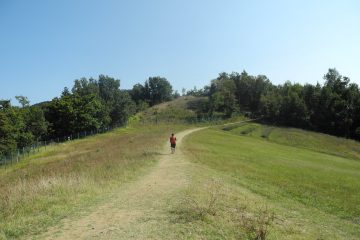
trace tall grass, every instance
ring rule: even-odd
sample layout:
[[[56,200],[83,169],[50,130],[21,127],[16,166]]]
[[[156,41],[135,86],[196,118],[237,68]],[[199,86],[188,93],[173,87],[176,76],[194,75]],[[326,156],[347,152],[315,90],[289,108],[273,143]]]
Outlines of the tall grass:
[[[65,143],[49,148],[45,151],[30,157],[19,164],[7,169],[0,169],[0,238],[18,238],[39,233],[49,226],[58,222],[61,218],[75,213],[77,208],[86,208],[101,200],[103,195],[144,173],[146,169],[155,163],[160,150],[169,133],[183,128],[183,126],[156,125],[143,127],[119,129],[113,132],[84,139]]]
[[[218,213],[219,209],[219,202],[224,200],[224,191],[222,182],[218,180],[214,179],[210,179],[204,183],[198,183],[189,187],[189,188],[185,190],[181,197],[177,207],[171,212],[176,214],[178,218],[177,221],[182,221],[189,222],[199,220],[204,220],[208,216],[214,216]]]

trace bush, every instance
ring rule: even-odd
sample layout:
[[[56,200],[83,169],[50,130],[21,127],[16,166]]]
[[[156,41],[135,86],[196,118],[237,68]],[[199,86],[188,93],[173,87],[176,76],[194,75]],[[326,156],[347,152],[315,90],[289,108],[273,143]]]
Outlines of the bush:
[[[236,226],[240,229],[239,233],[239,238],[242,239],[245,237],[250,239],[259,240],[266,240],[269,233],[269,227],[272,223],[275,217],[274,213],[268,209],[268,207],[258,209],[255,213],[251,214],[245,211],[247,209],[244,207],[239,207],[237,209],[234,221],[236,222]],[[244,235],[245,232],[245,236]]]
[[[173,213],[178,214],[178,220],[185,222],[189,222],[199,220],[203,221],[208,216],[216,216],[219,209],[219,202],[224,196],[223,190],[223,186],[221,182],[217,180],[212,179],[203,185],[201,189],[197,189],[195,192],[194,189],[188,189],[185,193],[182,199],[181,199],[177,208]]]

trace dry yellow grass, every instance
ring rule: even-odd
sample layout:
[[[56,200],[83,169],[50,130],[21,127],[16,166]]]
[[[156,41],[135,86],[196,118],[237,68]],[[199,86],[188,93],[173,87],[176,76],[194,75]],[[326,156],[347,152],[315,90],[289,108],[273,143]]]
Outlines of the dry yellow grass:
[[[102,199],[102,195],[143,173],[147,166],[151,166],[154,162],[170,132],[183,128],[182,126],[151,125],[140,127],[119,129],[109,133],[71,142],[65,143],[50,147],[43,151],[26,159],[22,162],[7,169],[0,169],[0,238],[19,238],[25,235],[36,234],[49,226],[54,224],[65,216],[75,213],[77,208],[85,208]]]
[[[155,167],[148,170],[146,175],[120,189],[115,189],[104,203],[97,205],[96,209],[79,217],[64,219],[61,224],[52,228],[46,233],[35,238],[39,239],[87,239],[91,238],[100,239],[158,239],[162,232],[165,233],[163,229],[168,227],[168,221],[170,218],[168,213],[170,205],[169,200],[173,201],[180,190],[187,186],[190,179],[188,175],[191,171],[191,166],[189,162],[185,161],[184,156],[181,151],[181,142],[184,137],[196,130],[188,130],[177,134],[178,140],[178,148],[175,154],[170,154],[168,144],[162,146],[161,153],[158,157],[159,160]],[[171,239],[174,239],[173,234]]]

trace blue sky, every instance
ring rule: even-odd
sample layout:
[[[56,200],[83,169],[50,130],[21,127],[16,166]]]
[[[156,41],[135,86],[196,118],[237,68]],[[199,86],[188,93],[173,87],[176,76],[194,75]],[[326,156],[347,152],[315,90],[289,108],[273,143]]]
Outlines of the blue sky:
[[[13,99],[17,95],[27,96],[33,104],[59,96],[65,86],[72,87],[74,80],[83,77],[96,77],[100,74],[105,74],[121,80],[121,88],[129,89],[136,83],[142,83],[150,76],[164,76],[171,82],[175,89],[201,87],[207,84],[221,72],[246,71],[252,75],[265,74],[275,85],[289,80],[293,82],[310,83],[323,82],[322,77],[330,67],[336,67],[341,74],[350,77],[351,81],[360,84],[360,1],[317,1],[297,0],[287,1],[255,0],[251,1],[229,0],[172,0],[142,0],[63,0],[59,1],[37,0],[0,0],[0,99]]]

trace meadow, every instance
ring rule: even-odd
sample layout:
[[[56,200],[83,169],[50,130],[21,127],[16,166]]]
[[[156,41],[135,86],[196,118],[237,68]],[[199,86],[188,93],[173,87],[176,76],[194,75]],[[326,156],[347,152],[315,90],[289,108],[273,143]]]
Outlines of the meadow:
[[[111,192],[125,184],[134,180],[147,171],[156,163],[159,149],[162,149],[164,141],[172,131],[176,131],[184,128],[184,126],[160,124],[156,125],[138,125],[134,127],[120,128],[111,132],[47,147],[36,154],[29,157],[18,164],[6,168],[0,168],[0,239],[7,239],[28,238],[25,236],[33,236],[43,231],[48,227],[57,224],[62,219],[88,210],[108,197]]]
[[[196,100],[190,97],[159,105],[148,109],[132,118],[128,127],[120,128],[110,132],[82,139],[49,146],[19,163],[6,168],[0,168],[0,239],[40,239],[55,236],[72,236],[74,230],[78,235],[88,231],[95,231],[91,226],[108,222],[96,236],[100,239],[126,239],[130,237],[140,239],[334,239],[360,239],[360,142],[293,128],[282,128],[248,121],[243,117],[224,120],[200,121],[196,125],[186,123],[197,115],[188,106]],[[171,132],[177,133],[187,129],[194,129],[187,135],[183,135],[182,144],[175,155],[168,155],[164,146]],[[107,229],[110,235],[101,235]],[[84,227],[83,221],[90,223]],[[78,226],[73,229],[69,226]]]
[[[360,235],[359,225],[360,221],[360,167],[359,154],[360,144],[353,141],[297,129],[281,128],[253,123],[240,123],[211,129],[207,129],[197,133],[187,140],[186,145],[187,154],[195,163],[207,166],[212,171],[214,176],[221,178],[233,193],[244,198],[239,202],[228,201],[224,211],[229,211],[238,205],[253,206],[253,210],[248,213],[253,215],[256,208],[260,209],[265,208],[276,215],[270,230],[269,239],[358,239]],[[222,222],[221,218],[216,220]],[[239,188],[243,190],[234,190]]]

